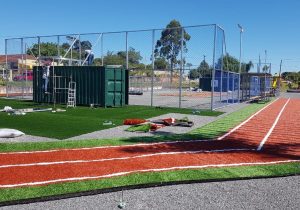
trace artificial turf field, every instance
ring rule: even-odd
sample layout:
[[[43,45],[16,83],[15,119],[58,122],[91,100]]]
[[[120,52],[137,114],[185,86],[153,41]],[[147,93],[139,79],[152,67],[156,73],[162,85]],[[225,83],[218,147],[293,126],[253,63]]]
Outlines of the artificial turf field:
[[[10,116],[3,112],[0,112],[0,128],[11,128],[19,130],[27,134],[32,135],[53,138],[60,139],[64,139],[94,131],[106,129],[117,126],[122,125],[124,120],[128,118],[140,118],[145,119],[169,113],[193,114],[193,110],[191,109],[167,108],[143,106],[128,106],[117,108],[98,108],[92,109],[88,107],[79,106],[74,109],[69,107],[66,112],[58,112],[54,113],[50,112],[46,112],[30,113],[24,116]],[[6,106],[9,106],[15,109],[22,108],[37,108],[35,107],[47,108],[52,106],[42,106],[29,101],[23,101],[0,99],[0,110]],[[217,116],[223,113],[221,112],[205,110],[202,110],[196,114],[203,116]],[[113,125],[102,125],[106,121],[112,121]]]
[[[99,189],[140,184],[152,184],[171,181],[198,180],[202,180],[219,179],[217,180],[250,177],[280,176],[300,174],[299,162],[292,163],[271,165],[216,168],[211,168],[196,170],[186,170],[162,172],[157,172],[132,174],[127,176],[105,179],[89,181],[48,185],[46,186],[29,187],[10,189],[1,189],[0,194],[2,198],[2,202],[14,200],[54,195]],[[265,106],[264,104],[254,104],[222,118],[201,128],[199,128],[187,134],[172,136],[169,140],[162,137],[157,138],[137,139],[124,139],[105,141],[106,145],[115,144],[129,144],[141,142],[155,142],[188,139],[200,139],[215,138],[221,135]],[[57,143],[45,144],[36,143],[34,147],[25,148],[25,144],[12,144],[11,147],[7,147],[3,151],[18,150],[27,150],[38,149],[40,150],[52,148],[71,148],[85,146],[89,146],[88,141],[82,141],[76,144],[71,142],[61,145]],[[284,151],[279,151],[279,153],[267,154],[270,156],[283,156]],[[287,112],[284,116],[286,122],[291,114]],[[291,148],[299,149],[296,141]],[[98,141],[93,139],[92,143],[96,146]],[[278,111],[273,112],[275,117]],[[279,109],[283,105],[283,101],[280,105]],[[6,145],[2,143],[1,148]],[[270,123],[273,121],[270,117]],[[255,130],[254,126],[251,131]],[[285,125],[284,122],[281,126]]]

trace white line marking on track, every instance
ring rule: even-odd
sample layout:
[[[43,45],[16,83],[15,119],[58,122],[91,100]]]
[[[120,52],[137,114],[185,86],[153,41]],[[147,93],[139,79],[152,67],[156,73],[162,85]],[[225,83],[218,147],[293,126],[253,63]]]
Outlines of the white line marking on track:
[[[290,97],[282,108],[280,112],[276,118],[272,126],[269,130],[268,132],[261,142],[258,148],[257,147],[257,151],[260,151],[263,147],[266,142],[273,131],[279,120],[283,112],[290,100]]]
[[[300,162],[300,160],[285,160],[283,161],[262,162],[246,163],[222,164],[203,165],[189,166],[182,166],[166,168],[160,168],[148,169],[122,172],[110,174],[98,176],[73,177],[71,178],[59,179],[43,181],[33,182],[14,184],[10,184],[0,185],[0,188],[9,188],[27,186],[33,186],[38,185],[55,183],[71,181],[80,181],[97,179],[104,178],[108,178],[125,175],[136,173],[151,172],[170,171],[174,170],[193,169],[197,169],[219,167],[234,167],[239,166],[260,165],[278,164],[282,163],[299,162]]]
[[[264,110],[272,104],[280,98],[275,99],[273,102],[272,102],[266,106],[262,108],[262,109],[255,113],[246,120],[242,122],[242,123],[235,127],[231,130],[222,136],[217,138],[217,140],[222,140],[229,135],[244,125],[248,122],[254,117]]]
[[[195,140],[177,141],[162,142],[152,143],[143,143],[124,145],[112,146],[108,146],[90,147],[83,148],[65,149],[58,149],[48,150],[32,151],[28,151],[12,152],[8,152],[0,153],[0,155],[6,155],[25,154],[44,153],[58,152],[63,151],[70,151],[87,150],[102,149],[117,148],[124,147],[122,148],[129,147],[150,146],[152,146],[166,144],[174,144],[187,143],[204,142],[213,141],[216,139],[207,139],[203,140]]]
[[[63,164],[69,164],[84,163],[101,162],[119,160],[124,160],[142,158],[150,157],[154,156],[169,155],[188,154],[207,153],[227,152],[234,151],[252,151],[256,149],[220,149],[218,150],[204,150],[192,151],[172,152],[165,152],[148,154],[135,156],[129,156],[125,157],[101,159],[87,160],[74,160],[66,161],[46,162],[41,162],[33,163],[21,164],[1,165],[0,164],[0,168],[6,168],[19,167],[38,166],[54,165]]]

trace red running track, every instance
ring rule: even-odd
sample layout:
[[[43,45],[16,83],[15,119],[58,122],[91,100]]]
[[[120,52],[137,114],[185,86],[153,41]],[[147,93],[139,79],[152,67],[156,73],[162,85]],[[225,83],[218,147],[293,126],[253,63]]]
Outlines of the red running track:
[[[267,164],[300,161],[300,122],[300,99],[279,99],[271,104],[266,108],[250,118],[245,124],[237,129],[221,140],[178,142],[143,144],[124,146],[56,150],[27,152],[5,153],[0,153],[0,188],[41,185],[60,182],[86,180],[103,178],[142,172],[213,167],[221,167],[230,166]],[[256,150],[263,141],[262,150]]]

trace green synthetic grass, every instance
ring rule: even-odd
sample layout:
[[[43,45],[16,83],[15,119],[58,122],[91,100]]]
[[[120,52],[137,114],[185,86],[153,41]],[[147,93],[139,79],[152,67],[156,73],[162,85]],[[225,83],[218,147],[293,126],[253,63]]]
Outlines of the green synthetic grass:
[[[101,130],[122,125],[124,120],[128,118],[141,118],[145,119],[169,113],[193,114],[193,110],[189,109],[169,108],[142,106],[127,106],[119,108],[101,108],[93,109],[86,107],[78,107],[75,109],[70,108],[65,112],[58,112],[54,113],[50,112],[41,112],[29,113],[24,116],[13,116],[3,112],[0,113],[0,128],[10,128],[17,129],[27,134],[31,135],[47,137],[51,138],[64,139],[98,130]],[[45,108],[50,106],[41,106],[31,102],[0,99],[0,108],[6,106],[10,106],[15,109],[22,108],[45,107]],[[205,110],[201,110],[197,115],[206,116],[217,116],[223,113],[221,112]],[[113,125],[103,125],[103,121],[112,121]]]
[[[146,143],[168,141],[186,140],[201,139],[212,139],[217,137],[223,134],[246,119],[251,115],[259,110],[267,104],[250,104],[250,105],[215,121],[204,126],[191,131],[191,132],[183,134],[171,135],[165,136],[143,137],[136,137],[124,139],[125,138],[111,139],[103,139],[99,140],[95,139],[85,140],[68,141],[50,142],[42,142],[20,143],[0,143],[0,152],[19,151],[42,150],[65,148],[95,147],[94,146],[121,145],[131,144],[138,143]]]
[[[47,186],[25,187],[10,189],[0,189],[0,204],[4,202],[24,199],[35,198],[73,193],[94,190],[111,188],[116,187],[123,187],[132,185],[151,184],[160,184],[165,182],[188,181],[190,180],[195,181],[219,180],[219,181],[231,179],[253,178],[258,177],[270,177],[294,175],[300,175],[300,162],[295,163],[281,164],[254,166],[228,167],[220,168],[211,168],[195,170],[182,170],[163,172],[140,173],[124,176],[105,179],[87,181],[53,184]]]
[[[196,181],[221,180],[262,177],[270,177],[296,175],[300,175],[300,162],[294,163],[267,165],[253,166],[210,168],[195,170],[180,170],[164,172],[140,173],[105,179],[76,182],[53,184],[47,186],[27,187],[8,189],[0,189],[0,202],[4,202],[17,200],[50,196],[94,190],[105,189],[116,187],[121,187],[144,184],[160,184],[166,182],[187,181],[191,180]],[[244,120],[267,104],[252,104],[236,112],[230,114],[207,125],[185,134],[168,136],[149,137],[122,139],[94,140],[68,141],[54,142],[24,143],[0,144],[0,151],[13,151],[36,150],[43,150],[57,148],[67,148],[88,147],[106,145],[119,145],[136,143],[141,142],[151,142],[179,140],[200,139],[205,139],[214,138],[221,135]]]

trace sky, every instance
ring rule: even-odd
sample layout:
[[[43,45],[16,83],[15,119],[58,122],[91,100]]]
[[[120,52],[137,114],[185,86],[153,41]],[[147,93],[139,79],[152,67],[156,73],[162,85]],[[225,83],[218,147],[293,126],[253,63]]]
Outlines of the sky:
[[[261,56],[262,62],[272,63],[272,73],[278,72],[281,58],[283,60],[282,71],[300,71],[300,0],[294,0],[187,0],[183,1],[177,0],[92,0],[85,1],[79,0],[53,0],[49,1],[31,0],[24,1],[18,0],[5,1],[1,1],[0,20],[1,27],[0,34],[0,54],[4,54],[4,39],[16,37],[76,33],[119,31],[144,29],[163,28],[172,20],[176,19],[184,26],[208,24],[217,24],[225,30],[227,52],[239,59],[240,41],[240,33],[237,24],[241,24],[244,29],[242,36],[242,61],[246,62],[251,61],[258,64],[258,57]],[[144,41],[150,40],[151,36],[147,34]],[[203,42],[203,47],[209,44]],[[115,44],[114,40],[110,41]]]

